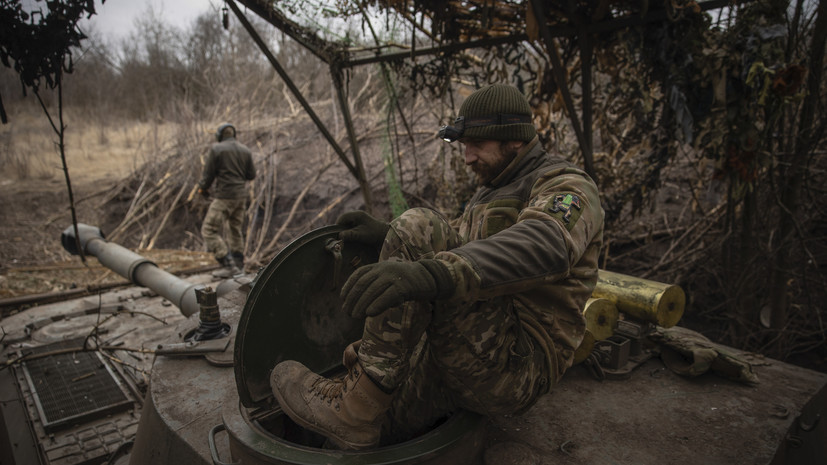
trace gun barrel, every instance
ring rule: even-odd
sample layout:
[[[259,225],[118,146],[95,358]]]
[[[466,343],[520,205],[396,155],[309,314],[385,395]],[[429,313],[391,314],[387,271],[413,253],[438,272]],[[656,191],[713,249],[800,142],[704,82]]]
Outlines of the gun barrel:
[[[106,241],[103,234],[99,228],[83,224],[78,224],[77,237],[73,226],[68,227],[61,235],[61,242],[64,248],[71,254],[78,255],[78,243],[86,254],[96,257],[101,264],[134,283],[152,290],[176,305],[186,317],[200,311],[193,288],[199,285],[191,283],[161,269],[152,261],[117,244]]]

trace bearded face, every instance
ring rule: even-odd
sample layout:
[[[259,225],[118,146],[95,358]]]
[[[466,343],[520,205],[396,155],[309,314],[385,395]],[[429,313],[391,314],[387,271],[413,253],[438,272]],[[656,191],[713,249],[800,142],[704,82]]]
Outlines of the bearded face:
[[[479,185],[485,185],[489,183],[501,173],[516,156],[520,146],[506,142],[492,140],[463,138],[461,142],[464,146],[465,162],[477,176],[477,181]]]

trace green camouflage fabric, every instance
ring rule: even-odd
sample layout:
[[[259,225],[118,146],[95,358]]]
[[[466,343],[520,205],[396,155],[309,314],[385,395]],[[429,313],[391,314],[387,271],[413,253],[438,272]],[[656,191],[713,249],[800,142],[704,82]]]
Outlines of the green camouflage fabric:
[[[370,377],[384,388],[390,390],[397,388],[384,428],[383,441],[396,442],[426,429],[439,419],[461,407],[485,414],[512,413],[530,407],[539,395],[547,391],[549,382],[543,354],[537,351],[516,320],[513,311],[502,298],[462,306],[439,303],[410,302],[367,319],[358,355],[362,365]],[[458,234],[450,226],[447,220],[435,211],[421,208],[407,211],[391,223],[391,228],[384,242],[379,260],[415,260],[433,258],[436,251],[453,249],[461,245]]]
[[[581,311],[596,285],[598,256],[602,242],[604,213],[601,207],[597,187],[587,174],[561,158],[547,155],[536,137],[520,152],[506,169],[488,185],[478,190],[469,202],[461,218],[455,224],[463,246],[449,251],[437,253],[435,257],[448,263],[457,284],[457,292],[448,300],[455,305],[505,296],[516,311],[525,329],[546,352],[548,367],[556,380],[572,365],[574,351],[582,340],[586,328]]]
[[[245,210],[246,199],[225,199],[217,198],[212,201],[202,224],[201,233],[208,251],[212,253],[218,261],[231,252],[243,252],[244,248],[242,226]],[[221,236],[226,223],[226,242]]]
[[[569,163],[545,154],[536,137],[521,151],[504,172],[475,194],[462,217],[450,223],[435,211],[413,208],[392,222],[378,260],[414,260],[433,258],[444,261],[458,287],[450,298],[435,302],[410,302],[367,319],[358,356],[369,376],[387,390],[397,389],[383,433],[383,441],[403,438],[431,426],[434,421],[461,407],[484,415],[518,413],[532,406],[539,396],[549,391],[572,363],[574,352],[586,330],[581,310],[596,284],[598,254],[602,241],[603,215],[596,186],[586,174]]]
[[[215,183],[215,188],[212,193],[212,197],[219,199],[238,199],[247,197],[245,187],[246,181],[253,180],[256,175],[251,153],[248,148],[231,137],[213,145],[205,163],[199,185],[202,189],[207,190]]]

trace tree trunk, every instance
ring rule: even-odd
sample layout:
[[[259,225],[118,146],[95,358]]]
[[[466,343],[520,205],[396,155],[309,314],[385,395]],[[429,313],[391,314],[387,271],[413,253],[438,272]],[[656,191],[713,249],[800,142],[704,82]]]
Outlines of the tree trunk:
[[[769,284],[771,288],[770,303],[772,311],[771,318],[771,327],[780,330],[785,326],[788,314],[788,285],[795,265],[792,260],[793,242],[796,226],[802,184],[809,158],[817,145],[819,135],[813,132],[816,108],[821,100],[820,91],[827,34],[827,1],[819,0],[810,51],[807,87],[808,95],[802,105],[797,142],[782,184],[786,186],[781,193],[779,208],[778,246],[775,254],[774,267]]]

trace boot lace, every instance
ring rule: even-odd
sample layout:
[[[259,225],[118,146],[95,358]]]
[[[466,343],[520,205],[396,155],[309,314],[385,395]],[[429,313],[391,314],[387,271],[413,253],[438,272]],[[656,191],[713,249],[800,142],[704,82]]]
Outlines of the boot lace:
[[[341,399],[344,393],[347,389],[348,380],[354,381],[359,372],[355,369],[351,369],[347,374],[341,375],[330,379],[322,377],[321,376],[314,380],[310,388],[310,390],[329,402],[336,398]]]

